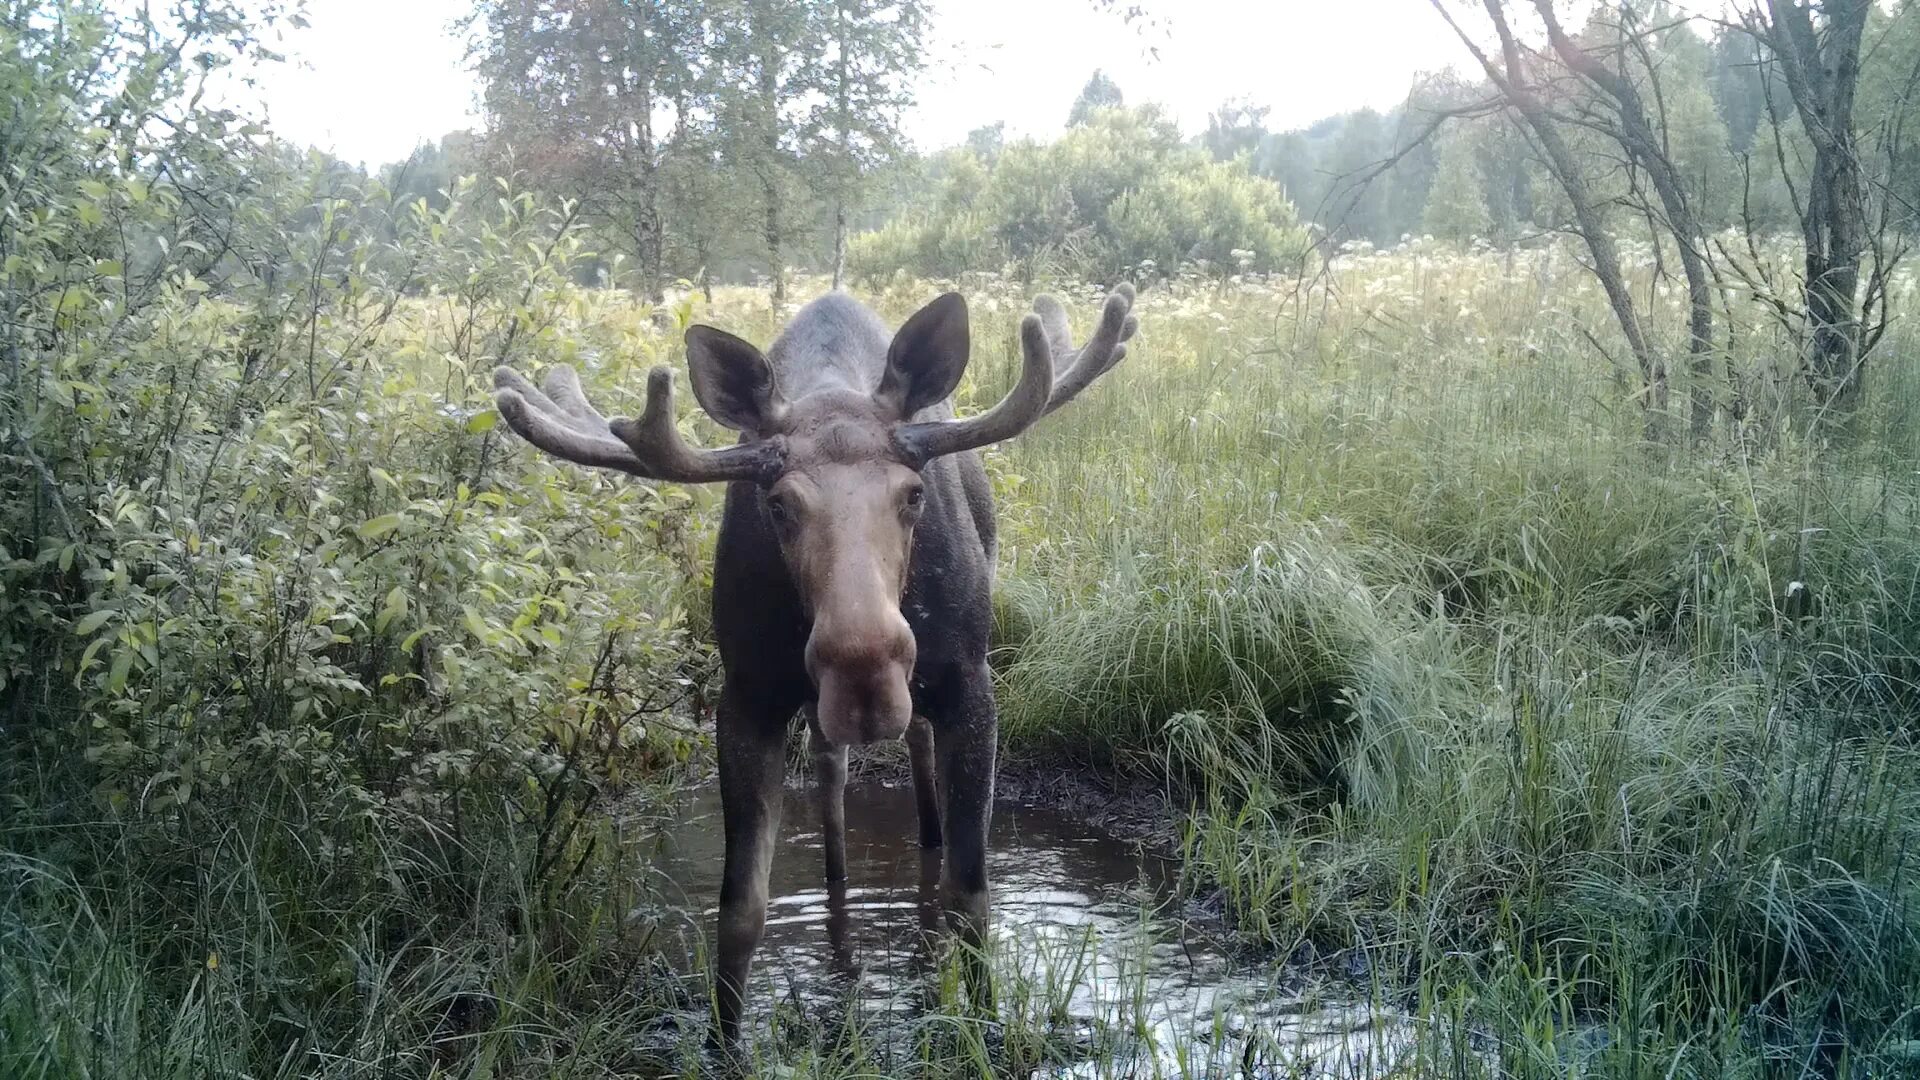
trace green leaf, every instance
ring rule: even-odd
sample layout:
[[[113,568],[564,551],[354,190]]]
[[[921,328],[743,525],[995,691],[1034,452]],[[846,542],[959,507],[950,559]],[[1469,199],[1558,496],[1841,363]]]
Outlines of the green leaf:
[[[468,434],[480,434],[491,430],[498,424],[499,416],[497,411],[489,409],[477,413],[466,421],[465,428]]]
[[[98,630],[104,625],[115,615],[119,613],[116,609],[101,609],[90,613],[76,625],[73,632],[77,636],[85,636]]]
[[[472,606],[467,605],[463,607],[464,620],[469,631],[483,642],[491,640],[491,631],[485,621]]]
[[[54,307],[58,315],[72,315],[89,307],[94,301],[94,297],[90,290],[76,287],[70,287],[62,292]]]
[[[78,672],[81,676],[88,670],[95,661],[95,656],[98,651],[113,640],[110,636],[101,636],[93,640],[83,653],[78,668]]]
[[[125,687],[134,656],[134,650],[125,648],[115,654],[108,680],[108,692],[116,694],[120,693]]]
[[[405,521],[405,513],[395,512],[378,516],[363,523],[356,529],[356,535],[363,540],[373,540],[392,532],[401,526]]]
[[[387,595],[381,611],[377,614],[374,628],[376,633],[382,633],[392,621],[403,616],[407,612],[408,602],[407,595],[403,587],[397,585]]]

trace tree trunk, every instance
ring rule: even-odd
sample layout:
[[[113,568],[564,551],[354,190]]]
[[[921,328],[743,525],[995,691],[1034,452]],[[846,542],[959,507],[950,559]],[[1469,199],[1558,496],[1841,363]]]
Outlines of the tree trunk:
[[[660,66],[653,56],[646,54],[646,6],[639,5],[641,24],[637,38],[644,55],[636,66],[638,82],[638,106],[635,123],[640,189],[638,217],[644,240],[641,254],[643,286],[646,301],[656,306],[664,301],[664,230],[659,208],[659,156],[653,133],[653,114],[655,103],[655,79]]]
[[[763,196],[765,203],[765,238],[768,254],[768,263],[771,280],[771,302],[776,311],[785,305],[787,296],[787,286],[782,247],[783,232],[777,186],[769,174],[763,177]]]
[[[847,6],[844,0],[835,4],[836,57],[837,125],[840,138],[840,160],[837,164],[838,175],[834,178],[834,239],[832,287],[837,290],[842,285],[847,237],[847,194],[856,172],[852,154],[851,79],[849,64],[850,39]]]
[[[1683,242],[1683,268],[1686,273],[1690,300],[1689,333],[1690,375],[1689,379],[1690,433],[1695,440],[1705,439],[1711,428],[1718,382],[1715,377],[1712,332],[1711,288],[1707,280],[1704,259]]]
[[[1857,402],[1864,380],[1864,358],[1860,353],[1860,313],[1855,305],[1866,236],[1866,213],[1852,120],[1862,38],[1873,0],[1830,0],[1820,6],[1827,17],[1822,33],[1815,31],[1808,5],[1790,0],[1768,0],[1770,19],[1762,21],[1756,11],[1749,16],[1749,26],[1773,51],[1803,127],[1815,151],[1801,223],[1805,252],[1805,304],[1811,332],[1807,348],[1807,374],[1822,401],[1845,410]]]
[[[778,174],[780,152],[780,122],[778,97],[780,56],[766,4],[765,0],[752,8],[753,32],[757,45],[759,112],[763,157],[759,171],[764,209],[764,232],[771,285],[771,302],[776,311],[786,303],[787,286],[783,252],[784,226],[781,210]]]
[[[658,305],[664,301],[664,246],[663,225],[659,211],[652,154],[648,153],[644,159],[647,163],[643,168],[638,211],[638,228],[643,292],[647,302]]]
[[[1668,400],[1668,378],[1664,361],[1653,352],[1645,338],[1621,268],[1617,245],[1601,221],[1592,194],[1569,149],[1543,103],[1526,80],[1526,67],[1499,0],[1482,0],[1500,38],[1503,64],[1498,66],[1459,26],[1441,0],[1430,1],[1476,58],[1492,84],[1522,117],[1546,157],[1547,167],[1571,203],[1577,229],[1593,260],[1593,269],[1640,370],[1647,435],[1654,440],[1662,436]]]
[[[1611,133],[1633,161],[1645,168],[1660,201],[1667,225],[1676,242],[1689,295],[1690,427],[1693,438],[1701,439],[1709,432],[1713,410],[1713,293],[1702,248],[1705,238],[1692,209],[1678,172],[1650,121],[1643,101],[1632,81],[1613,71],[1566,36],[1557,19],[1551,0],[1535,0],[1555,52],[1568,67],[1595,85],[1611,99],[1620,126]],[[1657,70],[1649,63],[1650,77],[1658,79]]]
[[[650,177],[642,180],[637,196],[635,238],[641,277],[641,290],[647,303],[658,305],[664,301],[663,238],[662,224],[658,209],[656,192]]]
[[[833,255],[832,288],[837,290],[842,287],[844,272],[848,230],[847,215],[844,200],[836,199],[834,211],[834,248]]]

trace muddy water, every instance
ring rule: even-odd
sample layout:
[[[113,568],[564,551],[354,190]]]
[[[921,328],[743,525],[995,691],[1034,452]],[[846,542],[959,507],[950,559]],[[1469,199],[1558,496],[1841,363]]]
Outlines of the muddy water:
[[[1180,911],[1170,897],[1173,865],[1054,809],[1003,801],[995,807],[990,859],[996,967],[1003,1020],[1048,1027],[1051,1063],[1034,1075],[1052,1077],[1173,1075],[1358,1077],[1389,1074],[1407,1054],[1414,1030],[1403,1015],[1367,1004],[1350,985],[1337,988],[1284,967],[1235,961],[1206,917]],[[798,1007],[817,1022],[837,1024],[852,1016],[871,1037],[909,1031],[923,1013],[939,947],[938,853],[919,849],[912,788],[864,782],[846,792],[848,882],[824,884],[822,839],[811,796],[790,788],[771,879],[767,932],[755,962],[752,1021],[763,1031],[775,1006]],[[686,933],[710,933],[719,887],[722,846],[718,794],[703,788],[665,831],[657,866],[669,900],[687,915]]]

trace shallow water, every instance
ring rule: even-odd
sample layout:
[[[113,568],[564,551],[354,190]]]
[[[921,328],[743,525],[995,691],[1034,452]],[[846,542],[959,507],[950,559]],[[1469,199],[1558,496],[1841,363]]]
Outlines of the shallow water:
[[[1002,801],[996,805],[990,848],[994,958],[1003,1020],[1048,1027],[1049,1062],[1035,1076],[1386,1076],[1408,1053],[1414,1032],[1407,1017],[1283,966],[1238,962],[1220,944],[1210,918],[1175,909],[1170,888],[1176,868],[1167,861],[1049,807]],[[911,786],[861,783],[846,789],[848,882],[830,887],[824,883],[822,838],[810,792],[789,788],[772,872],[766,936],[756,956],[749,1022],[764,1031],[776,1006],[800,1008],[817,1023],[837,1025],[851,1017],[871,1039],[902,1035],[923,1015],[941,941],[937,886],[940,853],[919,849]],[[657,866],[668,900],[689,916],[685,934],[710,934],[719,888],[722,847],[718,792],[702,788],[663,833]]]

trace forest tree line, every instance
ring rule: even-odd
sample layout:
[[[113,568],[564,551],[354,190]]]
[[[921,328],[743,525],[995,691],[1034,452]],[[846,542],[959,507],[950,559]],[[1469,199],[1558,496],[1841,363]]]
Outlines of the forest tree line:
[[[1421,76],[1399,108],[1335,114],[1300,130],[1269,130],[1267,108],[1241,100],[1221,104],[1202,131],[1184,134],[1156,107],[1128,106],[1122,86],[1093,71],[1058,140],[1006,140],[1002,124],[976,129],[961,146],[917,151],[900,126],[929,60],[929,10],[921,0],[611,4],[538,0],[484,0],[467,22],[486,109],[483,132],[454,134],[387,171],[405,193],[436,197],[461,171],[520,172],[525,184],[576,200],[601,253],[596,272],[656,299],[667,282],[761,279],[781,298],[790,266],[875,279],[895,271],[949,277],[971,269],[1098,278],[1173,273],[1184,264],[1213,272],[1299,268],[1304,221],[1321,251],[1357,240],[1384,247],[1421,234],[1455,242],[1524,243],[1575,227],[1573,211],[1531,133],[1478,72]],[[1570,36],[1648,93],[1662,145],[1702,230],[1791,235],[1814,154],[1784,68],[1755,26],[1685,17],[1661,2],[1603,7]],[[1911,5],[1866,4],[1854,124],[1889,226],[1909,232],[1920,211],[1920,157],[1904,119],[1920,77],[1920,24]],[[1603,132],[1601,95],[1542,47],[1531,55],[1600,219],[1620,233],[1645,232],[1644,169]]]

